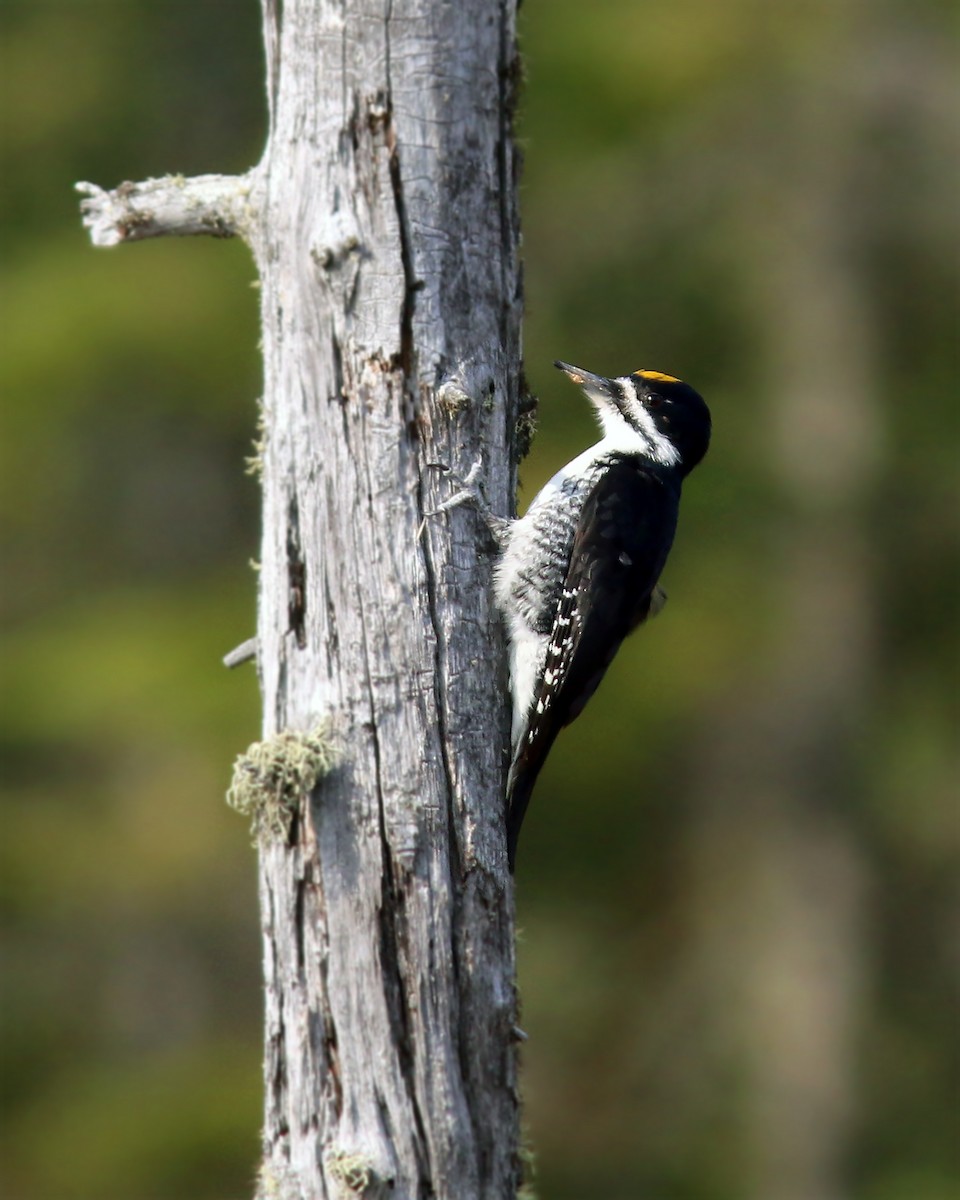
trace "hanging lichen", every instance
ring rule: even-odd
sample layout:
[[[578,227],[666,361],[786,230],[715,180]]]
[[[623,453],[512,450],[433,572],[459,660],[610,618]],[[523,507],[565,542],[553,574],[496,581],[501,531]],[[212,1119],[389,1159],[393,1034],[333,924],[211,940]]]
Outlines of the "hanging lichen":
[[[302,801],[313,789],[321,778],[330,771],[336,760],[334,743],[328,724],[320,723],[308,733],[284,731],[264,741],[253,743],[235,761],[231,783],[226,798],[228,805],[251,819],[252,839],[282,840],[288,836],[292,819]]]

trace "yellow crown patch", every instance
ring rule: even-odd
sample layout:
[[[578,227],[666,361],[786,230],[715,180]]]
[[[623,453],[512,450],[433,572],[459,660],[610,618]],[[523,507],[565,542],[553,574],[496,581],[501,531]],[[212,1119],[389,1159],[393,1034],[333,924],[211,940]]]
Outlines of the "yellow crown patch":
[[[660,372],[640,369],[634,372],[634,375],[650,381],[678,383],[683,382],[676,377]]]

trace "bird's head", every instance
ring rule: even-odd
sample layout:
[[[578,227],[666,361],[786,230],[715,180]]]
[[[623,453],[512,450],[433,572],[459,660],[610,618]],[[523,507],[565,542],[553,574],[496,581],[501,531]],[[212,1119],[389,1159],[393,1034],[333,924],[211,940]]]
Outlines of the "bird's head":
[[[675,468],[685,475],[697,465],[705,455],[710,441],[711,423],[709,409],[697,391],[677,378],[654,371],[639,370],[630,375],[612,378],[598,376],[573,365],[558,361],[554,364],[581,387],[596,409],[605,436],[616,448],[626,452],[639,452],[661,466]]]

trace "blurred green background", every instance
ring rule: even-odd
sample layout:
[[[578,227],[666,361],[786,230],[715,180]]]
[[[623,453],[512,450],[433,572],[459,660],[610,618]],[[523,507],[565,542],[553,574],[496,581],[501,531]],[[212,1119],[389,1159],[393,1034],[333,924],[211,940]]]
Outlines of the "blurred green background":
[[[541,398],[539,437],[522,470],[525,498],[593,435],[586,403],[549,365],[558,356],[605,374],[647,367],[683,376],[704,392],[715,414],[714,447],[687,487],[664,613],[625,647],[585,716],[556,747],[527,820],[518,880],[526,1117],[542,1200],[943,1200],[958,1194],[957,958],[957,126],[952,6],[938,0],[550,0],[527,0],[520,19],[528,75],[521,113],[527,374]],[[260,382],[254,268],[242,244],[174,239],[95,253],[81,229],[71,183],[246,169],[259,157],[265,126],[258,6],[249,1],[7,0],[0,4],[3,246],[0,489],[2,508],[2,985],[0,1194],[7,1200],[248,1197],[257,1161],[260,1108],[259,942],[254,863],[245,824],[221,802],[233,756],[258,734],[254,672],[224,672],[218,656],[253,632],[259,496],[244,471]]]

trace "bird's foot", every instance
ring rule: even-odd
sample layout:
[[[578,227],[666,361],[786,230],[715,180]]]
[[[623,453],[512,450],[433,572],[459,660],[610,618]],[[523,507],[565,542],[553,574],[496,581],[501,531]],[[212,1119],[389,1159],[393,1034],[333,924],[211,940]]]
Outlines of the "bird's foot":
[[[450,477],[458,489],[454,494],[431,511],[425,513],[418,532],[418,537],[422,536],[427,520],[440,515],[468,503],[474,506],[497,545],[501,548],[510,521],[495,515],[489,507],[482,493],[478,481],[483,465],[482,454],[473,463],[465,477],[458,476],[447,464],[437,463],[426,464],[431,468],[437,470]]]

